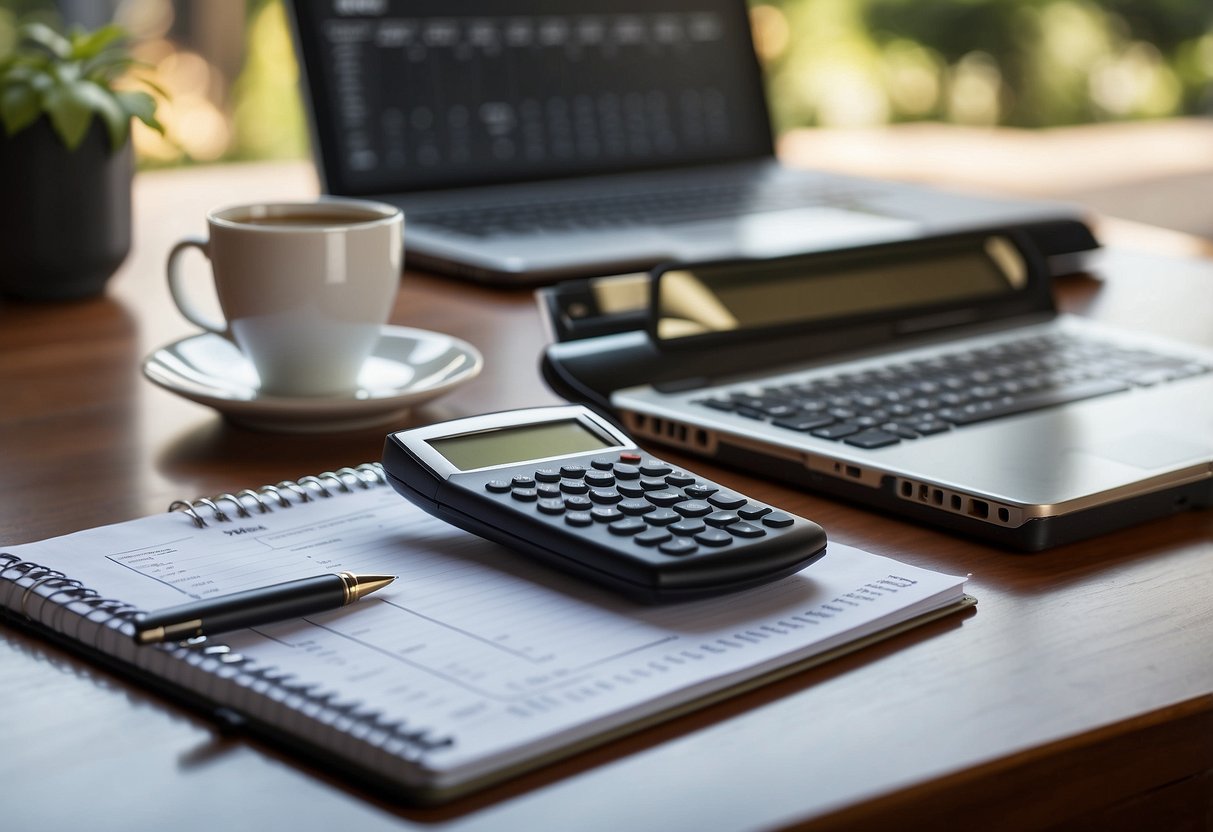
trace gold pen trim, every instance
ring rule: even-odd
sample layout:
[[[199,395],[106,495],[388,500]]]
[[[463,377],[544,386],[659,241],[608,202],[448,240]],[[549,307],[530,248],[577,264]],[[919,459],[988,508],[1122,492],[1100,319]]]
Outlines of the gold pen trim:
[[[141,631],[136,634],[136,641],[140,644],[153,644],[168,641],[176,641],[201,635],[202,622],[200,618],[174,624],[155,627],[147,630]]]
[[[343,598],[342,605],[348,605],[358,598],[357,590],[359,582],[357,576],[349,572],[342,572],[338,574],[343,584]]]
[[[395,576],[381,575],[357,575],[347,572],[343,572],[338,574],[343,583],[344,595],[343,604],[347,605],[368,595],[390,584],[395,580]]]

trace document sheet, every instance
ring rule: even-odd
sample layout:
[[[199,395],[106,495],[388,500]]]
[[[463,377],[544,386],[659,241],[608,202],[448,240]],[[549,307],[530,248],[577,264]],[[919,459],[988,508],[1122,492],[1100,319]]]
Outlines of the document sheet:
[[[797,574],[738,594],[665,606],[641,606],[434,519],[383,486],[301,503],[198,526],[178,511],[0,551],[60,571],[100,594],[145,610],[327,572],[347,571],[398,575],[394,584],[350,606],[292,621],[212,637],[219,645],[208,657],[165,665],[140,660],[141,651],[173,649],[129,645],[130,624],[107,623],[91,634],[88,609],[28,580],[0,582],[0,602],[70,636],[173,679],[211,699],[412,786],[446,788],[628,726],[935,611],[962,603],[964,578],[947,576],[831,542],[826,557]]]

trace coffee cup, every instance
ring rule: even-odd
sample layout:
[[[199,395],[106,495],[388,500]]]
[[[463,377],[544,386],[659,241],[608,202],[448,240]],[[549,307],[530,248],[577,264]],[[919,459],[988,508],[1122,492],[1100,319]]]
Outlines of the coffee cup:
[[[267,202],[216,209],[207,214],[209,239],[185,238],[175,245],[168,256],[167,275],[171,296],[182,315],[197,326],[231,339],[259,374],[263,394],[278,396],[335,396],[356,391],[359,371],[372,352],[389,317],[401,276],[404,215],[394,206],[363,200],[327,198],[309,202]],[[221,320],[203,310],[186,290],[187,276],[180,266],[183,253],[196,247],[209,259]]]

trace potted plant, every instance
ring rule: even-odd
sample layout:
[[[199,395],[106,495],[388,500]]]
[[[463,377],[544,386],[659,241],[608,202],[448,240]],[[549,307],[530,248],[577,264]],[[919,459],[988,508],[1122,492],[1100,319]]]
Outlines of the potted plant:
[[[4,186],[0,205],[0,295],[39,300],[82,298],[99,294],[130,248],[133,154],[129,138],[132,117],[163,132],[155,117],[156,102],[147,91],[116,89],[115,83],[134,63],[124,46],[124,31],[112,24],[91,32],[78,30],[64,34],[39,21],[19,25],[7,54],[0,54],[0,181]]]

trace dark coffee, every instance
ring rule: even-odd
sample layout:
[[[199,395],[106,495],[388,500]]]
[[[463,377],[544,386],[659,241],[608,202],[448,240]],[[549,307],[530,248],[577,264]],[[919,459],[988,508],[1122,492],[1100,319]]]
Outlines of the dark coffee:
[[[260,216],[247,216],[231,217],[230,221],[244,225],[291,227],[327,227],[352,225],[376,221],[385,218],[379,215],[371,213],[339,213],[301,212],[299,213],[275,214]]]

